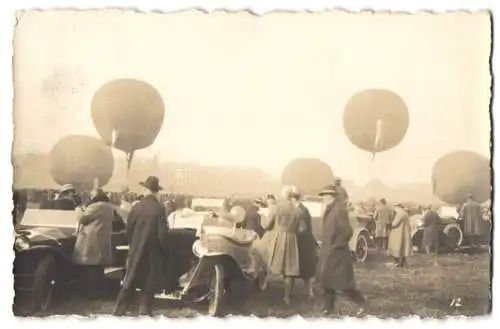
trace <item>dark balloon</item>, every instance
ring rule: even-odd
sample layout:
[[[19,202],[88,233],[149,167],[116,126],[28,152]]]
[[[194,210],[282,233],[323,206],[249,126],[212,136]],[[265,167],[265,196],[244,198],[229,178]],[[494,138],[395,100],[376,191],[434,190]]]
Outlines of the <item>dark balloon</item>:
[[[489,159],[477,153],[470,151],[457,151],[446,154],[436,161],[433,167],[432,174],[432,182],[434,195],[444,202],[455,205],[463,203],[467,198],[467,194],[471,192],[476,202],[483,203],[490,199],[491,195],[491,169]]]
[[[345,108],[343,121],[346,134],[351,143],[359,148],[374,154],[388,150],[398,145],[403,139],[409,126],[409,115],[407,107],[403,99],[398,95],[388,90],[380,89],[370,89],[359,92],[350,99]]]
[[[50,173],[55,182],[61,185],[66,184],[73,184],[76,188],[87,189],[91,189],[94,184],[94,179],[98,178],[99,187],[106,185],[109,181],[113,173],[114,167],[114,158],[111,149],[103,143],[101,139],[89,136],[77,135],[73,135],[62,138],[58,141],[53,148],[49,156],[50,166]]]
[[[99,134],[106,144],[112,146],[129,154],[133,154],[135,150],[146,148],[152,144],[160,131],[163,124],[165,113],[165,107],[161,96],[155,88],[145,82],[131,79],[118,79],[107,83],[100,88],[94,95],[91,105],[91,113],[94,124]]]
[[[298,187],[303,194],[308,195],[317,195],[325,185],[332,184],[334,180],[334,175],[329,165],[318,159],[299,158],[291,161],[284,169],[282,173],[282,185],[293,185]]]

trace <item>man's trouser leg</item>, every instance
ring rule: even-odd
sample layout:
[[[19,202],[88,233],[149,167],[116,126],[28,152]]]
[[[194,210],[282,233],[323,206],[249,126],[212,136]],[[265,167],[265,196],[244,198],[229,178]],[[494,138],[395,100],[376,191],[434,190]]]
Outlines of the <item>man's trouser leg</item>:
[[[126,311],[127,313],[128,304],[133,292],[133,288],[123,287],[122,288],[117,298],[116,304],[115,308],[112,315],[119,316],[125,315]]]
[[[325,289],[324,292],[324,310],[323,310],[325,314],[329,314],[334,310],[336,295],[336,291],[333,289]]]
[[[155,292],[150,289],[145,289],[140,292],[139,297],[139,315],[144,316],[151,316],[152,314],[153,305],[154,297],[154,293]]]

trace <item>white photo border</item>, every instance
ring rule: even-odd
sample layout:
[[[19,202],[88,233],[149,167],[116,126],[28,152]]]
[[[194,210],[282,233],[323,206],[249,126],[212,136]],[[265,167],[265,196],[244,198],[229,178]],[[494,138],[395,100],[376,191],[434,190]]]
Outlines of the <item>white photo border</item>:
[[[139,325],[158,328],[174,325],[181,325],[190,327],[232,325],[242,327],[255,327],[261,324],[277,328],[298,328],[305,325],[318,327],[325,326],[360,328],[367,325],[371,328],[394,326],[401,326],[403,320],[395,320],[387,321],[370,318],[368,324],[358,319],[345,319],[332,322],[327,320],[305,320],[299,317],[284,319],[266,319],[235,317],[220,320],[206,317],[178,320],[164,318],[150,319],[142,319],[143,323],[135,323],[139,320],[130,318],[120,319],[104,316],[94,323],[85,318],[71,316],[46,319],[16,319],[12,314],[12,262],[13,258],[12,245],[13,239],[10,213],[12,206],[11,198],[12,168],[10,157],[13,137],[12,124],[13,87],[12,82],[12,41],[15,11],[19,10],[64,8],[69,9],[124,8],[136,9],[142,12],[168,12],[194,8],[203,9],[208,12],[218,9],[224,9],[232,11],[247,10],[260,15],[270,11],[284,10],[289,11],[319,11],[327,9],[345,9],[351,11],[367,10],[415,13],[419,11],[442,12],[461,10],[466,11],[491,10],[494,16],[499,13],[499,0],[462,0],[446,1],[426,0],[412,1],[390,0],[284,0],[184,0],[173,1],[153,0],[69,0],[62,1],[52,0],[34,0],[12,1],[3,0],[0,4],[1,25],[0,32],[1,47],[0,51],[1,107],[0,131],[4,137],[0,139],[2,159],[0,165],[2,184],[0,184],[0,207],[3,218],[0,237],[2,261],[1,272],[1,309],[6,329],[47,324],[54,328],[78,327],[82,325],[97,325],[106,328],[113,325],[118,325],[123,328],[133,328]],[[469,325],[468,320],[455,318],[445,320],[425,320],[425,325],[441,326],[452,325],[456,328]],[[479,326],[487,322],[489,326],[492,321],[497,322],[499,315],[499,303],[493,302],[493,317],[483,317],[474,319],[472,325]],[[412,317],[404,320],[405,328],[421,326],[420,319]],[[493,296],[497,296],[498,284],[497,276],[493,276]],[[493,75],[498,72],[498,60],[492,58]],[[498,198],[495,193],[494,214],[498,209]],[[494,56],[498,54],[498,44],[494,43]],[[494,35],[498,35],[498,25],[494,23]],[[498,104],[494,102],[494,113],[498,113]],[[498,242],[494,239],[494,251],[497,251]],[[494,154],[495,169],[498,155]],[[495,224],[495,231],[499,230]]]

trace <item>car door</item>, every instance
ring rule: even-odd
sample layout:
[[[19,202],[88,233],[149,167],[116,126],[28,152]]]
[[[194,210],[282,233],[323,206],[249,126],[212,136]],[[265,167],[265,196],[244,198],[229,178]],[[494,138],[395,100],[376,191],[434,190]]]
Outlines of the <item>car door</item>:
[[[105,269],[105,275],[110,278],[120,279],[124,276],[125,268],[126,261],[128,252],[128,243],[126,233],[126,226],[125,222],[120,215],[116,212],[113,224],[113,229],[111,239],[112,244],[113,262],[112,266]]]

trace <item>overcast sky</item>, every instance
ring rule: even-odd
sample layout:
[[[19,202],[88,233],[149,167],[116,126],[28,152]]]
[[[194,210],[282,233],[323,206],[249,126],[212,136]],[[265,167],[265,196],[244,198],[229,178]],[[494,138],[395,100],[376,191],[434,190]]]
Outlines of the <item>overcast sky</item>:
[[[221,12],[210,15],[195,11],[170,14],[136,14],[132,12],[33,12],[24,14],[17,27],[15,39],[15,153],[48,152],[59,138],[69,134],[97,135],[90,114],[90,103],[94,92],[107,81],[118,78],[133,78],[146,81],[158,89],[166,105],[165,123],[153,146],[137,154],[161,152],[161,158],[173,161],[194,161],[204,164],[256,166],[276,175],[292,159],[298,157],[316,157],[330,164],[335,174],[362,183],[376,177],[388,183],[428,182],[433,162],[445,153],[461,149],[471,150],[489,156],[490,46],[490,20],[487,14],[410,15],[325,13],[321,14],[269,14],[259,18],[246,13],[230,14]],[[349,142],[343,129],[342,115],[345,105],[354,93],[371,88],[389,89],[404,98],[410,113],[410,126],[404,139],[396,148],[380,154],[372,163],[370,154],[357,148]]]

